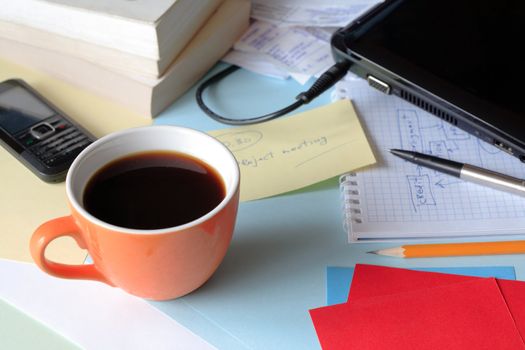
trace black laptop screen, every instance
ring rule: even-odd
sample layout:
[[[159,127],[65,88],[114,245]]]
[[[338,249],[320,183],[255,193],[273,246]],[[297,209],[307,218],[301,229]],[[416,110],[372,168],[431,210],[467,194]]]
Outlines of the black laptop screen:
[[[392,71],[402,71],[409,64],[416,66],[428,76],[434,76],[447,83],[494,105],[502,106],[510,112],[525,115],[525,102],[522,85],[525,81],[524,65],[525,61],[525,1],[485,1],[458,1],[448,0],[434,1],[406,0],[394,2],[393,10],[380,21],[376,22],[364,36],[352,39],[352,43],[348,44],[354,52],[362,53],[364,57],[376,56],[377,60],[386,68]],[[407,76],[416,82],[419,78],[418,72],[407,68]],[[433,82],[439,89],[446,85]],[[421,85],[428,85],[427,81]]]

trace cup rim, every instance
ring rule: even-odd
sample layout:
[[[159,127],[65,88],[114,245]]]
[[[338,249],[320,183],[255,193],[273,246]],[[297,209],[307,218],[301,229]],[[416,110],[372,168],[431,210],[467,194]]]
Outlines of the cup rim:
[[[240,180],[240,172],[238,164],[233,154],[226,146],[216,139],[204,132],[194,129],[186,127],[167,125],[149,125],[147,126],[133,127],[108,134],[98,139],[82,150],[72,163],[66,177],[66,194],[69,202],[73,209],[91,222],[108,230],[126,234],[144,234],[148,235],[159,234],[166,234],[180,231],[197,226],[211,218],[223,209],[232,199],[238,191]],[[100,144],[114,139],[126,134],[141,132],[152,128],[166,129],[195,134],[209,138],[226,152],[235,166],[233,170],[233,185],[219,204],[213,209],[204,215],[190,222],[180,225],[157,229],[138,229],[128,228],[111,224],[101,220],[88,212],[78,201],[74,194],[72,186],[72,175],[82,159]]]

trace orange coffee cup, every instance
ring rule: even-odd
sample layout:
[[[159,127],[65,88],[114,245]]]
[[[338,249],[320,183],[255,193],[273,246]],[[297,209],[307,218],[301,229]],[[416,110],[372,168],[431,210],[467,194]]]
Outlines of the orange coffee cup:
[[[71,215],[53,219],[41,225],[34,233],[30,242],[31,254],[37,265],[48,274],[64,278],[97,280],[123,289],[133,295],[154,300],[165,300],[180,297],[196,289],[208,280],[215,271],[225,256],[233,234],[239,201],[239,169],[235,158],[225,146],[211,136],[195,130],[172,126],[150,126],[130,129],[108,135],[96,141],[79,154],[71,166],[66,179],[66,192]],[[90,214],[83,206],[84,191],[91,177],[100,169],[112,161],[129,155],[149,151],[176,151],[199,159],[215,169],[222,179],[225,187],[225,196],[214,209],[195,220],[175,227],[148,230],[119,227],[103,221]],[[45,256],[45,250],[50,242],[61,236],[71,236],[81,248],[87,249],[94,264],[78,265],[69,265],[48,260]]]

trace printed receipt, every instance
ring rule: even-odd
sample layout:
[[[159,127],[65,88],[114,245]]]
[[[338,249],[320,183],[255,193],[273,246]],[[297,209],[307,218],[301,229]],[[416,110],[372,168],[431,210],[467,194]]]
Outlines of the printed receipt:
[[[292,116],[260,124],[208,132],[228,147],[236,157],[241,173],[241,201],[253,200],[276,195],[301,188],[339,175],[375,163],[375,158],[351,103],[349,100],[341,100],[328,105]]]
[[[346,25],[372,5],[379,2],[381,0],[285,0],[253,0],[251,17],[260,20],[272,22],[281,25],[292,26],[310,26],[341,27]]]
[[[331,54],[329,41],[331,33],[317,28],[287,27],[280,27],[271,23],[260,21],[255,21],[239,40],[234,45],[235,50],[247,53],[262,55],[267,61],[272,63],[277,67],[298,75],[294,78],[302,84],[304,84],[313,76],[318,75],[330,67],[334,62]],[[233,63],[235,61],[226,59],[226,61]]]

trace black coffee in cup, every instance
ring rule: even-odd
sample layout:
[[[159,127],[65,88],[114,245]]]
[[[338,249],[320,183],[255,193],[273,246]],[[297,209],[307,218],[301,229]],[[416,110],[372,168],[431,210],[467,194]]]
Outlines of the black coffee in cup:
[[[106,165],[93,175],[86,186],[83,197],[83,204],[85,209],[96,218],[113,225],[126,228],[150,230],[178,226],[192,221],[204,215],[212,210],[224,199],[226,191],[222,178],[213,167],[196,158],[182,153],[167,151],[151,151],[132,155],[118,159]]]

